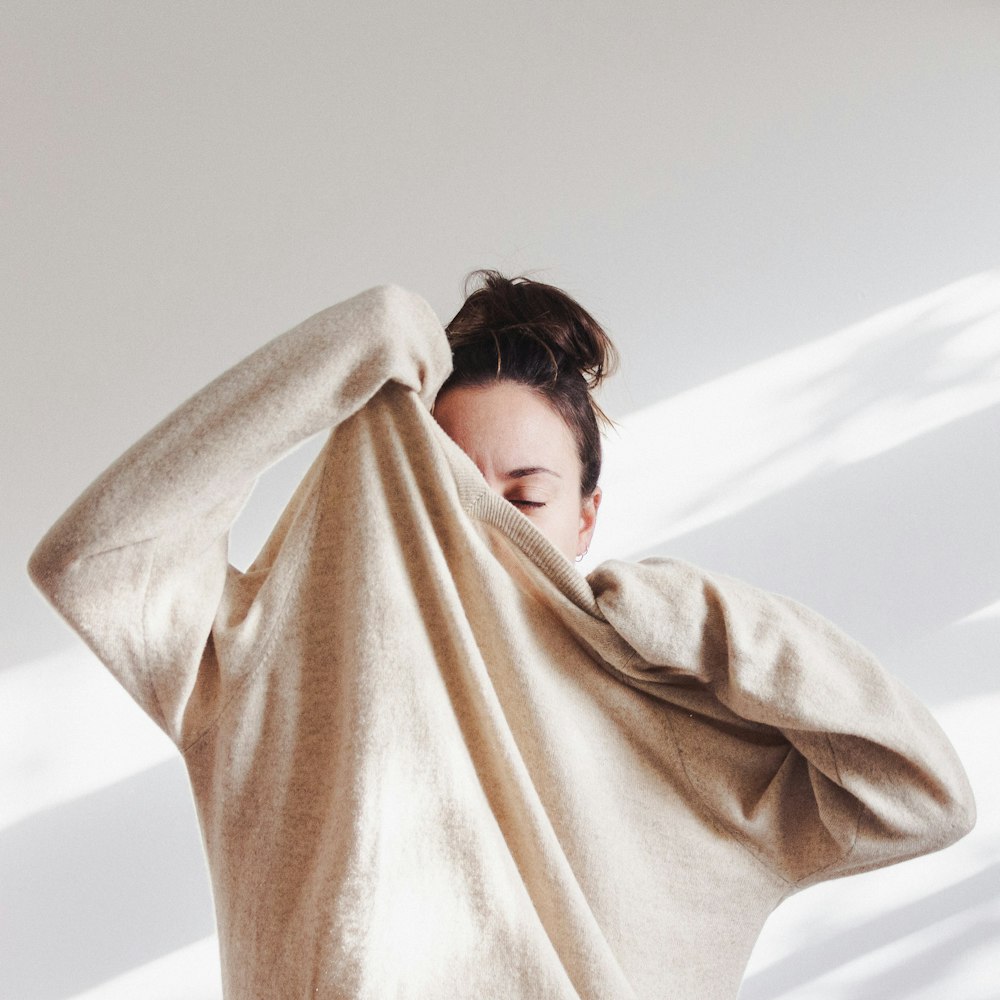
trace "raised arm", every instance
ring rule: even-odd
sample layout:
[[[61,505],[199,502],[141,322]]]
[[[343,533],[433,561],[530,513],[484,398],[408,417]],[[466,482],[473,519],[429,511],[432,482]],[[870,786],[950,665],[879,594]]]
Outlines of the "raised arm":
[[[30,557],[29,571],[34,582],[140,703],[173,738],[178,739],[184,702],[192,687],[230,569],[227,556],[228,530],[259,474],[304,439],[357,413],[387,381],[396,381],[420,394],[428,406],[451,367],[445,332],[424,300],[395,286],[379,286],[321,312],[259,349],[206,387],[154,428],[101,475],[53,526]]]
[[[923,705],[880,667],[870,653],[812,610],[727,577],[711,575],[680,561],[655,559],[633,566],[608,562],[589,577],[600,609],[638,654],[627,670],[630,682],[679,708],[670,717],[685,772],[701,805],[769,867],[796,887],[885,865],[944,847],[971,830],[975,817],[974,801],[964,770],[946,736]]]

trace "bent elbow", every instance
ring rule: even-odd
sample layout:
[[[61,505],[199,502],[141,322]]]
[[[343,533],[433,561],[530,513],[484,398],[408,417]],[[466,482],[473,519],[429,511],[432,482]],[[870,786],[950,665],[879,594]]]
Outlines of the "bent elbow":
[[[78,631],[79,605],[87,603],[89,593],[96,589],[92,571],[88,572],[87,567],[90,561],[86,552],[82,548],[78,534],[68,525],[65,517],[56,523],[42,539],[31,554],[27,564],[28,575],[36,587],[52,606]]]
[[[39,543],[31,554],[27,564],[27,570],[29,577],[38,590],[53,604],[58,606],[59,595],[61,588],[61,582],[71,559],[58,542],[58,538],[50,531]]]
[[[959,772],[946,784],[940,785],[933,796],[924,800],[922,807],[913,809],[911,817],[899,831],[901,841],[909,842],[911,849],[907,852],[915,855],[932,853],[948,847],[960,840],[974,828],[977,816],[975,798],[964,772]]]
[[[977,817],[975,796],[966,772],[955,750],[949,743],[946,752],[940,756],[933,785],[933,792],[926,804],[926,825],[936,841],[928,850],[938,850],[957,842],[974,828]]]
[[[942,835],[942,848],[954,843],[970,833],[975,826],[977,818],[977,809],[974,795],[971,787],[964,775],[960,787],[955,788],[942,808],[940,818],[940,827]]]

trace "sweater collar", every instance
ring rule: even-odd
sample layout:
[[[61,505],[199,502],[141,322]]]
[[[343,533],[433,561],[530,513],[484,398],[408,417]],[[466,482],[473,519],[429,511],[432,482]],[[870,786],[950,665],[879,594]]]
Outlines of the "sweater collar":
[[[538,529],[532,522],[504,498],[492,490],[473,461],[435,423],[436,435],[454,474],[461,504],[470,516],[498,528],[528,557],[563,594],[582,610],[600,620],[604,620],[588,581],[579,571]]]

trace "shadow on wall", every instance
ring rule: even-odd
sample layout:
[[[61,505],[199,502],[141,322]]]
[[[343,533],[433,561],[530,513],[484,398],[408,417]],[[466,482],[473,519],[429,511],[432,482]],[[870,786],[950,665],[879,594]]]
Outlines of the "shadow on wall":
[[[918,988],[923,990],[952,975],[969,954],[994,939],[998,929],[996,913],[973,918],[970,927],[964,923],[952,933],[938,925],[995,901],[1000,880],[1000,862],[918,900],[886,911],[796,951],[763,971],[747,978],[740,993],[740,1000],[777,1000],[825,974],[919,932],[937,929],[936,942],[931,948],[922,948],[915,956],[912,950],[881,974],[868,978],[854,996],[893,1000],[911,997]]]
[[[206,873],[190,791],[182,761],[174,759],[70,802],[44,810],[0,831],[0,883],[3,887],[3,911],[0,920],[0,965],[4,996],[21,1000],[60,1000],[213,933],[214,919],[205,885]]]
[[[813,476],[881,454],[951,422],[1000,404],[1000,268],[963,280],[800,347],[779,354],[648,407],[622,420],[622,432],[607,442],[607,478],[616,488],[606,500],[602,536],[594,540],[599,559],[612,553],[633,554],[717,522]]]

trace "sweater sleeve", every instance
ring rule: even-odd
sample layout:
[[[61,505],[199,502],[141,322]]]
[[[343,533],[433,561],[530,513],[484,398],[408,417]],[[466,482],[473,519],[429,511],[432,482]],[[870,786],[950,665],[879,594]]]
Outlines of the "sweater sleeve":
[[[940,849],[965,835],[975,822],[975,806],[968,780],[951,744],[926,708],[905,688],[882,669],[870,653],[816,613],[784,597],[769,594],[731,578],[708,574],[681,561],[652,559],[636,565],[608,562],[589,577],[602,613],[637,653],[625,669],[629,682],[676,707],[670,720],[683,770],[702,808],[780,877],[796,888],[829,878],[860,872]]]
[[[150,715],[175,741],[180,737],[184,707],[196,683],[223,591],[238,573],[228,565],[228,531],[259,474],[309,435],[334,427],[358,411],[390,380],[418,393],[428,406],[451,368],[450,350],[439,321],[424,300],[395,286],[379,286],[325,310],[262,347],[207,386],[155,427],[102,474],[52,527],[30,557],[29,573],[38,587]]]

